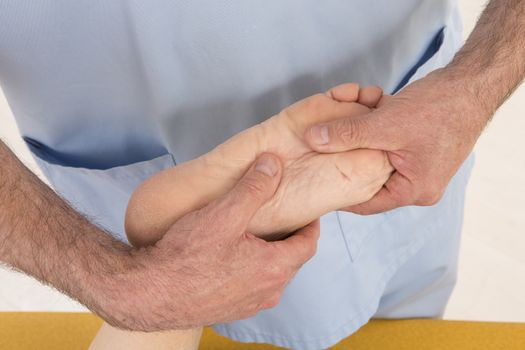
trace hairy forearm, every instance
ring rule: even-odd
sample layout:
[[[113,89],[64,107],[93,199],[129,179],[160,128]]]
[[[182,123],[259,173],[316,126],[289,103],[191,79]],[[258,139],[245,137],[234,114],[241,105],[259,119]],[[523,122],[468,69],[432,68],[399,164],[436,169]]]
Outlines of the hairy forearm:
[[[113,280],[109,277],[123,274],[129,267],[129,247],[114,240],[75,211],[15,158],[12,152],[0,141],[0,261],[9,265],[57,288],[95,310],[101,309],[100,300],[104,298],[106,293],[103,289]]]
[[[473,31],[462,48],[451,62],[442,72],[453,75],[453,81],[460,81],[476,100],[486,113],[480,116],[486,123],[492,116],[496,110],[511,94],[521,82],[525,75],[525,0],[492,0],[488,4]]]

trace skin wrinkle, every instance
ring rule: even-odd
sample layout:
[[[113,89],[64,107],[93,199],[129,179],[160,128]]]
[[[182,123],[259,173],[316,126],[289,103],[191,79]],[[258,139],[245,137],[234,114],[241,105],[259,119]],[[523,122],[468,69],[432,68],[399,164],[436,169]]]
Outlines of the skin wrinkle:
[[[127,209],[126,230],[130,242],[137,244],[149,244],[162,237],[164,230],[155,230],[151,228],[166,227],[177,221],[179,217],[221,195],[232,185],[232,180],[241,176],[251,159],[260,153],[269,152],[280,156],[285,169],[276,194],[251,219],[248,227],[251,232],[269,241],[281,239],[327,212],[370,198],[381,186],[388,176],[390,168],[385,166],[384,156],[381,152],[365,150],[337,155],[321,155],[307,147],[302,136],[306,127],[320,121],[327,121],[367,113],[371,109],[355,100],[341,100],[345,96],[357,99],[359,95],[359,85],[350,83],[334,87],[331,94],[320,93],[298,101],[262,123],[235,135],[203,156],[180,165],[160,172],[144,181],[132,195]],[[380,88],[368,89],[368,93],[361,94],[371,105],[377,105],[382,97]],[[351,181],[345,181],[348,177],[339,176],[339,170],[362,167],[364,171],[356,171]],[[298,201],[311,211],[303,211],[293,204]],[[247,190],[254,193],[261,191],[256,186]],[[318,189],[317,196],[309,195],[313,189]],[[332,99],[337,93],[341,96],[340,100]],[[237,220],[238,216],[232,215],[231,220]],[[381,154],[383,158],[377,158],[374,154]],[[333,163],[340,163],[340,167],[334,167]],[[321,173],[318,169],[326,169]]]

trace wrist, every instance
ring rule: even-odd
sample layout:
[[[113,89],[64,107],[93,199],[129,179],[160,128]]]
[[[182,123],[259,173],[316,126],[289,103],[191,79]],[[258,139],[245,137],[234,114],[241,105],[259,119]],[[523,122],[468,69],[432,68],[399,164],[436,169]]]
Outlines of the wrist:
[[[428,77],[437,88],[441,90],[442,94],[447,100],[447,106],[455,106],[455,110],[449,111],[464,119],[480,134],[483,129],[493,116],[499,104],[495,98],[493,90],[489,89],[483,88],[482,77],[470,72],[466,67],[450,65],[446,67],[438,69],[429,74]]]
[[[132,310],[132,308],[126,306],[132,297],[133,292],[130,287],[137,278],[140,267],[134,252],[130,249],[126,251],[121,249],[114,249],[110,247],[105,247],[99,256],[103,259],[95,265],[81,264],[80,270],[82,289],[81,299],[82,303],[92,311],[101,317],[107,322],[114,326],[121,328],[131,328],[129,316],[124,310]]]
[[[186,280],[179,277],[179,271],[173,271],[172,267],[177,257],[171,255],[165,259],[160,249],[155,246],[145,248],[131,249],[123,254],[119,253],[113,256],[111,265],[98,274],[90,274],[90,281],[93,293],[90,297],[94,302],[92,310],[114,327],[134,331],[162,331],[170,329],[184,329],[194,325],[190,314],[184,306],[188,304],[186,295],[179,292]],[[166,288],[167,285],[181,287],[179,288]],[[169,264],[168,268],[164,268],[164,260]],[[172,318],[162,318],[165,313]],[[175,267],[184,265],[175,263]],[[177,315],[174,320],[173,315]]]

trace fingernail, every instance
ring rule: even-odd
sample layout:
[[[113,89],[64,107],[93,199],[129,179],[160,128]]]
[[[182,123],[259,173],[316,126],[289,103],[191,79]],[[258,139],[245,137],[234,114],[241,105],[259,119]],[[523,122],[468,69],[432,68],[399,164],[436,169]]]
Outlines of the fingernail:
[[[261,172],[271,177],[275,176],[278,170],[278,167],[275,160],[272,157],[268,156],[262,156],[258,161],[255,167],[255,171]]]
[[[328,144],[330,140],[328,128],[326,125],[318,125],[311,128],[311,130],[312,138],[315,143],[319,145],[323,145]]]

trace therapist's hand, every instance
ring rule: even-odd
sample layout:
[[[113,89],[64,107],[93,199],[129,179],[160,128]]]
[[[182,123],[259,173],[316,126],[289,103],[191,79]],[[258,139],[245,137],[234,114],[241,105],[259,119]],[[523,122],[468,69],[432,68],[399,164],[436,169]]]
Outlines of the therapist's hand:
[[[115,239],[78,213],[28,170],[0,140],[0,262],[24,272],[54,287],[79,301],[111,324],[124,329],[150,331],[187,328],[248,317],[263,309],[274,306],[278,301],[286,284],[301,266],[314,254],[319,234],[318,222],[312,224],[284,241],[268,243],[246,232],[247,223],[260,206],[273,195],[280,181],[282,170],[278,157],[264,154],[231,192],[202,209],[191,213],[179,220],[159,242],[147,248],[135,249]]]
[[[320,152],[339,152],[361,148],[377,149],[387,151],[389,159],[395,171],[381,190],[369,201],[359,205],[346,208],[346,210],[361,214],[372,214],[407,205],[433,205],[441,198],[448,183],[471,151],[490,114],[478,100],[466,87],[447,79],[443,79],[442,72],[436,72],[408,86],[398,94],[389,98],[374,111],[361,117],[344,119],[315,127],[306,131],[305,138],[313,149]]]
[[[153,247],[140,250],[134,253],[134,259],[138,265],[135,273],[117,285],[112,281],[108,281],[115,289],[115,293],[111,294],[105,319],[115,326],[128,329],[148,331],[192,327],[247,318],[264,309],[272,307],[278,303],[286,285],[302,265],[314,255],[319,234],[319,222],[315,222],[297,232],[284,241],[267,242],[245,231],[252,216],[275,192],[279,184],[282,172],[280,160],[273,155],[263,154],[231,192],[200,210],[191,213],[176,222],[162,239]]]
[[[307,130],[304,136],[312,148],[321,152],[337,152],[360,148],[373,148],[387,151],[395,171],[382,190],[368,202],[347,209],[360,214],[372,214],[407,205],[432,205],[440,199],[448,183],[472,149],[482,130],[496,110],[522,81],[525,75],[525,2],[521,0],[491,0],[465,44],[449,65],[408,86],[370,114],[325,125],[326,129]],[[327,135],[330,141],[323,145]]]

